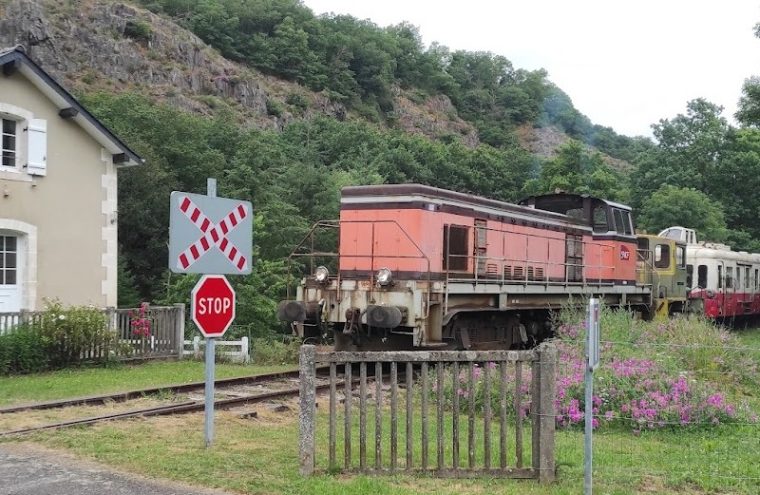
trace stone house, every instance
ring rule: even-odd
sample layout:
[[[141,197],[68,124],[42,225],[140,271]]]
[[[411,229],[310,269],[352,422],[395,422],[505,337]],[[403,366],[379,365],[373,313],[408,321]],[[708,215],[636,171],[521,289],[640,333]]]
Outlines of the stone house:
[[[20,47],[0,51],[0,109],[2,156],[0,163],[0,313],[42,309],[45,299],[57,299],[66,304],[90,304],[98,307],[115,306],[117,301],[117,171],[122,167],[138,165],[144,161],[91,114],[68,92],[26,54]]]

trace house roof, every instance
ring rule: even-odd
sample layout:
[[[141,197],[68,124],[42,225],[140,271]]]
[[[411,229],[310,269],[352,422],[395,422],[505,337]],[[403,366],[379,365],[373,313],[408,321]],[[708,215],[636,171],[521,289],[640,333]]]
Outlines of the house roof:
[[[118,166],[132,166],[144,163],[144,159],[134,152],[120,139],[101,122],[88,111],[66,90],[28,56],[20,46],[4,50],[0,49],[0,64],[4,75],[8,76],[18,71],[28,79],[59,108],[59,115],[74,121],[113,155],[114,163]]]

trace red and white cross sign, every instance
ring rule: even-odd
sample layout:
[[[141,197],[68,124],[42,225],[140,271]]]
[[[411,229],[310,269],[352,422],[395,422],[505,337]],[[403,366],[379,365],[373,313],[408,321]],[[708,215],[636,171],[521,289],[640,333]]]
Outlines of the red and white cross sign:
[[[204,235],[178,256],[178,266],[185,270],[213,247],[217,247],[238,270],[243,271],[247,268],[247,260],[237,248],[230,242],[226,236],[233,229],[249,214],[244,204],[240,204],[226,215],[219,223],[215,224],[206,217],[200,209],[192,201],[189,197],[186,196],[180,200],[179,208],[191,222],[197,226]]]

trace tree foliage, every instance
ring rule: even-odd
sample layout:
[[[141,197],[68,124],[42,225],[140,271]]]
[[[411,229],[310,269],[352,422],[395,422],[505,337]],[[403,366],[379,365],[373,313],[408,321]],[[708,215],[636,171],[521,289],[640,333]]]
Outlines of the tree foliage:
[[[333,14],[317,16],[298,0],[141,0],[148,8],[170,16],[219,51],[226,57],[325,94],[371,120],[392,123],[394,118],[394,93],[400,88],[412,90],[421,95],[447,95],[455,105],[458,115],[476,126],[481,141],[495,147],[510,148],[515,146],[515,126],[537,122],[558,126],[574,138],[595,146],[614,157],[630,160],[634,154],[631,150],[640,144],[607,128],[592,125],[589,119],[576,110],[568,97],[548,81],[546,71],[516,69],[506,57],[486,52],[451,51],[444,46],[434,43],[426,48],[416,27],[406,22],[382,28],[367,20],[360,20],[350,16]]]

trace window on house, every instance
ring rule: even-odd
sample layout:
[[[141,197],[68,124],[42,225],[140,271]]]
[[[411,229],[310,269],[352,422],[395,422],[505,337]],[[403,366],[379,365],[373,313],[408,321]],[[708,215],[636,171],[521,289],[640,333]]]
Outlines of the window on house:
[[[17,126],[16,121],[4,118],[2,120],[2,161],[0,165],[6,167],[16,167],[18,150],[17,139]]]
[[[17,238],[14,236],[0,236],[0,285],[17,285]]]
[[[457,271],[467,271],[468,259],[469,244],[468,240],[469,226],[444,225],[443,250],[443,264],[444,270]]]

